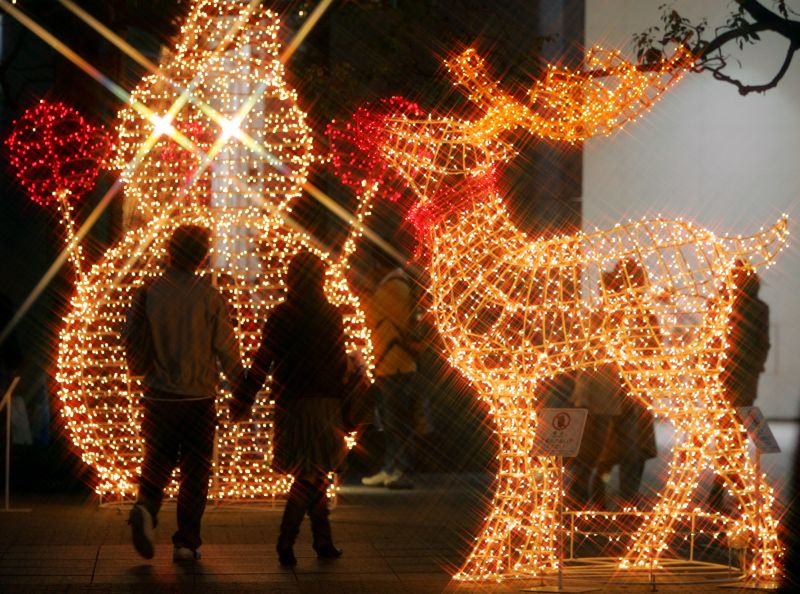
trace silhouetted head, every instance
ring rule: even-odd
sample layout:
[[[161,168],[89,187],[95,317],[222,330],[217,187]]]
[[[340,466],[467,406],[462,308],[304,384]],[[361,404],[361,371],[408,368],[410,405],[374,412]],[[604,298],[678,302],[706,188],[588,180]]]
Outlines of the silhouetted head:
[[[633,257],[618,261],[612,271],[603,272],[601,278],[602,283],[609,291],[618,292],[631,287],[643,287],[646,281],[646,277],[644,269],[641,263]]]
[[[601,272],[600,282],[602,286],[609,290],[613,287],[614,279],[616,274],[615,270],[607,270]]]
[[[741,259],[737,259],[732,272],[735,288],[745,294],[751,296],[757,296],[760,289],[760,280],[759,276],[752,267],[748,265]]]
[[[169,241],[167,248],[170,266],[188,272],[193,272],[199,268],[208,255],[210,248],[210,232],[207,228],[197,225],[182,225],[175,229]]]
[[[325,270],[325,264],[319,257],[309,252],[302,252],[293,257],[289,264],[286,278],[287,292],[294,298],[306,298],[320,295],[324,292]]]

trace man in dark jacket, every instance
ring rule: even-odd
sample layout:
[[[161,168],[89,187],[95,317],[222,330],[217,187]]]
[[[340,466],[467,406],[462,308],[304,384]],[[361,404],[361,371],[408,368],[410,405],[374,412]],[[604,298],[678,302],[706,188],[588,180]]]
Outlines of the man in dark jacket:
[[[144,364],[144,415],[142,427],[145,447],[137,501],[130,515],[134,547],[145,559],[154,557],[153,530],[165,490],[175,466],[180,465],[180,485],[177,502],[177,530],[173,536],[175,562],[199,559],[201,521],[207,498],[216,421],[215,399],[219,380],[219,365],[232,385],[237,386],[242,379],[243,369],[226,302],[207,277],[195,274],[207,257],[210,246],[210,235],[208,229],[194,225],[183,225],[175,230],[168,244],[169,265],[162,275],[139,290],[126,320],[125,335],[130,336],[144,327],[148,342]]]
[[[739,267],[736,272],[734,301],[731,314],[727,356],[725,370],[722,377],[726,393],[734,407],[752,406],[757,396],[758,379],[764,369],[770,347],[769,334],[769,306],[758,297],[760,286],[759,276],[754,272],[748,273]]]
[[[737,261],[734,271],[734,299],[729,323],[728,346],[722,379],[726,397],[734,407],[751,407],[756,399],[759,376],[764,370],[770,346],[769,333],[769,306],[758,297],[760,286],[760,278],[755,272],[747,270],[742,262]],[[720,477],[715,477],[709,496],[709,505],[714,509],[724,510],[723,498],[724,482]]]

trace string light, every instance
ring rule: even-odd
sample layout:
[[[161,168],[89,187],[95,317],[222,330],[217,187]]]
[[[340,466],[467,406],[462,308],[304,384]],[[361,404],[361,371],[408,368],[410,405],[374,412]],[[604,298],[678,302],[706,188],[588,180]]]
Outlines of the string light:
[[[532,456],[537,424],[537,391],[544,381],[566,372],[614,362],[630,396],[676,426],[676,442],[665,485],[653,510],[639,514],[643,519],[618,566],[657,569],[679,522],[685,517],[701,472],[709,467],[721,476],[738,501],[738,514],[730,519],[715,513],[712,518],[728,525],[729,538],[744,538],[753,554],[746,573],[762,580],[777,576],[778,542],[773,493],[749,457],[745,430],[724,395],[721,383],[737,260],[750,270],[770,264],[787,241],[786,219],[750,238],[725,238],[683,220],[643,220],[592,233],[557,234],[544,240],[530,237],[514,225],[494,181],[498,165],[514,156],[514,147],[500,135],[518,127],[544,139],[573,142],[618,129],[647,110],[685,72],[691,58],[682,48],[658,70],[642,71],[621,59],[618,53],[595,50],[586,57],[590,68],[607,74],[601,79],[553,67],[532,87],[530,107],[510,97],[487,75],[482,61],[472,49],[448,63],[449,70],[485,114],[477,120],[396,115],[385,119],[385,130],[372,136],[375,147],[418,196],[410,216],[427,244],[432,313],[452,365],[471,381],[492,411],[499,445],[496,490],[484,527],[455,580],[488,581],[536,576],[558,567],[557,543],[560,472],[555,459]]]
[[[130,231],[79,278],[59,339],[57,382],[66,425],[83,459],[97,471],[97,493],[121,498],[134,495],[142,458],[140,378],[131,377],[126,366],[120,331],[135,290],[165,267],[167,239],[180,224],[197,224],[212,230],[213,243],[209,267],[199,273],[210,275],[229,303],[244,364],[249,365],[260,342],[262,328],[273,307],[284,299],[286,270],[292,257],[305,250],[317,254],[327,264],[326,295],[343,312],[348,352],[359,352],[371,370],[372,348],[361,305],[347,284],[348,261],[369,211],[370,191],[366,191],[343,249],[335,258],[290,221],[292,203],[301,193],[315,158],[311,131],[279,60],[279,18],[256,3],[216,0],[196,0],[182,28],[175,50],[157,74],[144,78],[132,94],[130,105],[120,112],[117,128],[118,141],[113,163],[123,176],[126,200],[134,206]],[[228,389],[222,389],[216,398],[219,415],[210,497],[219,499],[242,500],[269,497],[286,492],[293,478],[271,471],[272,405],[268,389],[258,395],[250,420],[233,424],[227,416]]]
[[[54,202],[58,205],[62,222],[66,228],[69,258],[78,273],[82,273],[82,249],[76,238],[72,203],[92,189],[101,168],[105,165],[111,146],[109,139],[102,129],[89,123],[74,109],[59,102],[50,102],[43,99],[27,110],[13,125],[11,134],[6,140],[12,167],[31,200],[43,206],[48,206]]]
[[[89,123],[75,110],[59,102],[50,102],[43,99],[32,107],[26,110],[14,124],[12,132],[6,141],[12,166],[15,170],[19,181],[33,201],[45,206],[64,195],[77,199],[93,188],[100,169],[104,165],[110,146],[109,140],[100,128]]]

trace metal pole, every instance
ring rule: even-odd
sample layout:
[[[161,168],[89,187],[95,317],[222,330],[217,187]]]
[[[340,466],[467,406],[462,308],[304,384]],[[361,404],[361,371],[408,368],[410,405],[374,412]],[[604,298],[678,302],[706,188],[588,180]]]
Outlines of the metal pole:
[[[563,539],[564,530],[563,523],[564,500],[563,496],[564,484],[563,456],[558,456],[557,461],[559,469],[559,482],[558,505],[558,521],[557,544],[559,552],[558,581],[558,592],[562,591],[563,587],[564,544]]]
[[[4,508],[7,512],[9,510],[10,488],[10,452],[11,416],[10,393],[7,393],[4,398],[3,402],[3,406],[7,408],[6,413],[6,428],[5,451],[5,503]]]
[[[694,561],[695,529],[696,531],[696,513],[692,513],[691,519],[690,538],[690,561]]]
[[[575,513],[573,512],[570,517],[571,517],[570,541],[570,559],[574,559],[574,552],[575,530]]]
[[[7,390],[0,404],[0,410],[5,407],[6,411],[5,467],[5,511],[9,511],[10,507],[10,459],[11,437],[12,394],[21,377],[16,376]]]

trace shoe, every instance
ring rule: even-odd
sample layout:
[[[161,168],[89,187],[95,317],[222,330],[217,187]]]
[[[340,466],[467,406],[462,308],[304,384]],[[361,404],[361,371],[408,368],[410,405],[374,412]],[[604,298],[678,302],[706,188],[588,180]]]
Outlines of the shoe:
[[[278,558],[281,566],[286,567],[293,567],[297,565],[297,561],[292,547],[283,548],[281,547],[277,547]]]
[[[336,547],[332,544],[329,544],[315,549],[318,558],[323,559],[337,559],[342,556],[343,550]]]
[[[393,476],[383,470],[382,470],[377,473],[371,476],[365,477],[361,479],[361,483],[366,486],[375,487],[380,487],[385,486],[386,482]]]
[[[173,551],[173,562],[193,562],[201,559],[201,554],[198,550],[183,546],[175,545]]]
[[[154,556],[154,541],[153,520],[152,516],[145,506],[137,503],[131,510],[129,517],[128,522],[131,527],[133,544],[136,551],[145,559],[152,559]]]
[[[392,476],[384,485],[386,487],[390,489],[404,490],[413,489],[414,485],[410,478],[408,476],[401,473]]]

